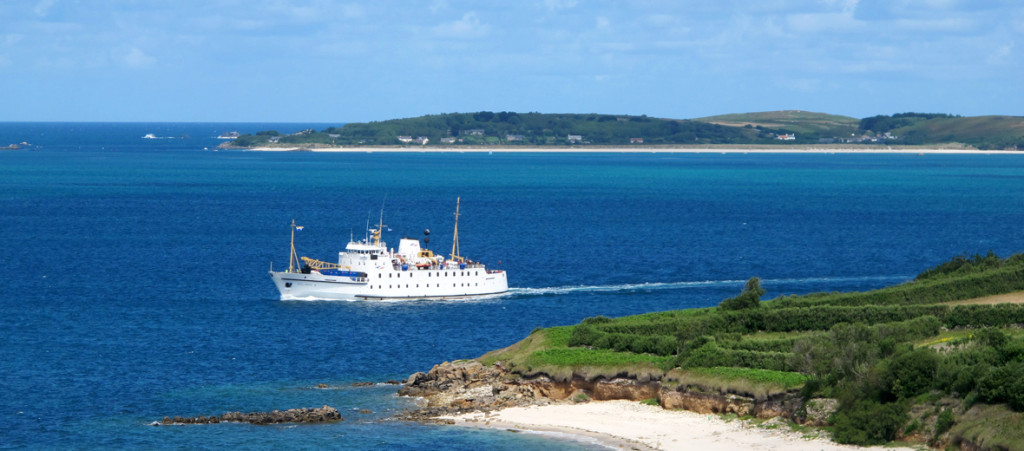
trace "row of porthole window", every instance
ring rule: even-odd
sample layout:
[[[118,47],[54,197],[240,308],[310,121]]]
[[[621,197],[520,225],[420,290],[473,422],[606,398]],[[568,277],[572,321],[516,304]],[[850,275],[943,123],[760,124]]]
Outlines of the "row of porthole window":
[[[412,277],[414,273],[412,272],[408,272],[409,277]],[[461,276],[465,276],[466,274],[465,272],[461,272],[459,275]],[[444,277],[448,277],[448,272],[444,272]],[[394,273],[389,273],[389,278],[393,277]],[[478,270],[472,275],[479,275],[479,274]],[[380,273],[378,275],[381,279],[383,275],[384,274]],[[428,272],[427,273],[428,277],[430,277],[432,273]],[[442,277],[440,272],[438,272],[438,277]],[[455,276],[455,273],[453,271],[452,276]],[[402,273],[399,273],[398,277],[400,277]]]
[[[460,285],[464,287],[465,287],[470,285],[468,283],[464,283]],[[383,285],[378,285],[378,289],[383,289]],[[389,284],[389,289],[395,288],[394,286]],[[435,284],[435,287],[439,287],[441,285],[439,284]],[[419,284],[416,284],[415,287],[419,289]],[[479,284],[474,282],[474,286],[478,286]],[[409,284],[406,284],[405,288],[409,288]],[[456,284],[453,283],[453,287],[456,287]],[[369,285],[369,288],[372,289],[372,285]],[[429,284],[427,284],[426,287],[429,288]],[[401,288],[400,284],[397,288]]]

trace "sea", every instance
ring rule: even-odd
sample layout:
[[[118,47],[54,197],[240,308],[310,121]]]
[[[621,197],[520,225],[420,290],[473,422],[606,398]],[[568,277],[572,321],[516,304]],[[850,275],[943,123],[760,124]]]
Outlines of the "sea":
[[[519,341],[536,328],[572,324],[596,315],[614,317],[666,310],[708,307],[739,293],[749,277],[760,277],[768,299],[787,294],[867,290],[898,284],[956,256],[994,252],[1003,257],[1024,251],[1024,154],[670,153],[441,153],[383,150],[353,153],[218,151],[220,133],[271,130],[288,133],[340,124],[171,123],[6,123],[0,123],[0,145],[28,142],[21,150],[0,150],[0,215],[3,219],[0,258],[0,448],[25,449],[489,449],[597,449],[599,444],[553,435],[411,423],[394,419],[418,401],[398,396],[394,382],[445,361],[472,358]],[[383,216],[385,241],[395,246],[401,237],[429,238],[428,248],[450,254],[456,202],[460,201],[459,240],[462,254],[509,273],[510,293],[478,300],[370,302],[280,301],[267,271],[288,266],[291,221],[304,227],[295,237],[297,253],[327,261]],[[336,424],[153,426],[165,416],[193,416],[323,406],[338,407],[345,419]]]

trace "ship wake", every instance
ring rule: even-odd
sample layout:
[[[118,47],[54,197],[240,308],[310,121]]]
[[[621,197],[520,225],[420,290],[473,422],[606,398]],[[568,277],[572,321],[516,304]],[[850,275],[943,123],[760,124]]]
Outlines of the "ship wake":
[[[669,282],[652,282],[621,284],[597,285],[583,285],[539,288],[510,288],[506,296],[534,296],[582,293],[644,292],[678,290],[712,287],[736,287],[739,291],[747,280],[723,280],[691,281]],[[789,289],[800,289],[835,290],[837,285],[847,285],[873,282],[883,284],[901,283],[910,280],[914,276],[863,276],[861,277],[824,277],[761,279],[762,286],[769,289],[773,287],[781,286]]]

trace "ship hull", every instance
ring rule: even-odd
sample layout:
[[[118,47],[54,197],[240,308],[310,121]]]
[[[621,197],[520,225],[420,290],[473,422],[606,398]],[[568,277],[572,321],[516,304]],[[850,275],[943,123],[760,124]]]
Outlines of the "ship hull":
[[[480,268],[465,269],[438,269],[395,271],[376,271],[368,273],[366,278],[324,275],[314,272],[308,274],[299,272],[269,272],[283,300],[364,300],[373,301],[407,299],[462,299],[501,294],[508,291],[507,274],[503,271],[490,271]]]

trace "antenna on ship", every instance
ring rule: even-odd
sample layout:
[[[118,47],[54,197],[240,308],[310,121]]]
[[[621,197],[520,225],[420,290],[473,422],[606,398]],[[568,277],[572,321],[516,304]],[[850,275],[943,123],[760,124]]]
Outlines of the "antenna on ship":
[[[461,261],[464,259],[458,254],[460,254],[458,238],[458,220],[460,213],[459,214],[460,197],[457,197],[457,206],[455,214],[455,222],[453,238],[453,244],[451,256],[453,260]]]

